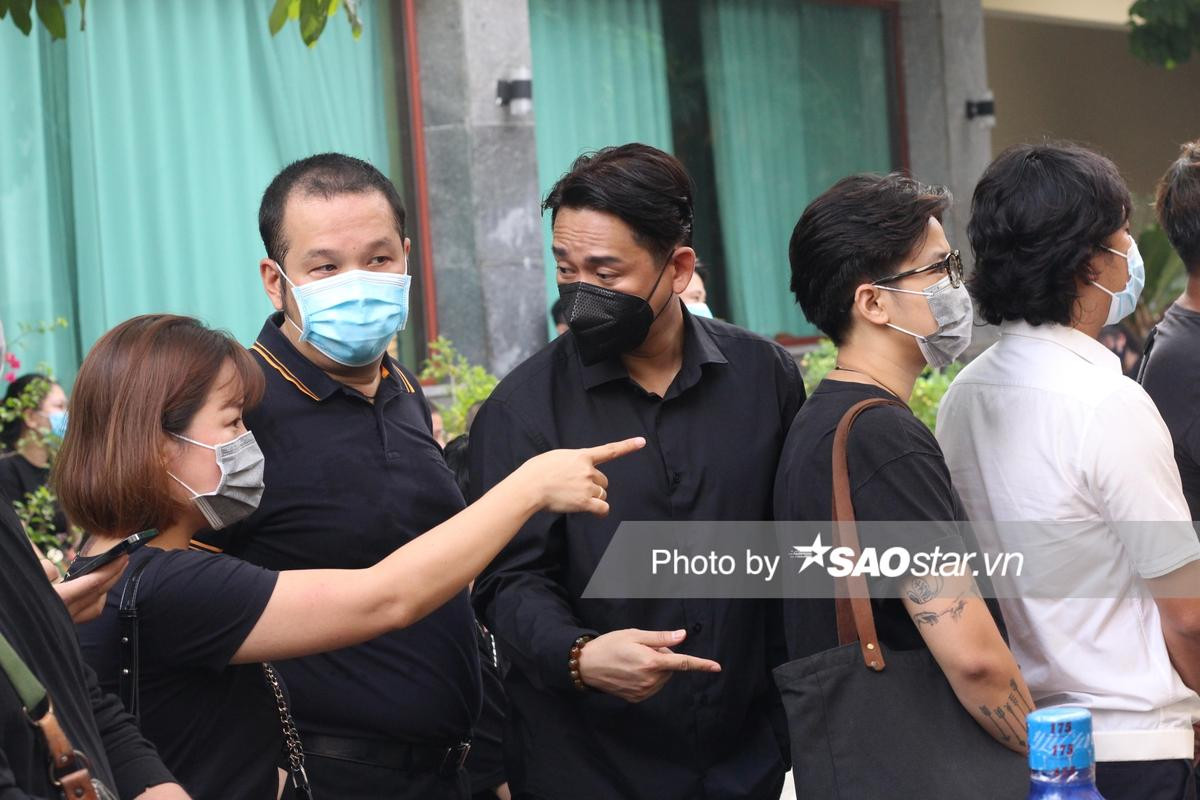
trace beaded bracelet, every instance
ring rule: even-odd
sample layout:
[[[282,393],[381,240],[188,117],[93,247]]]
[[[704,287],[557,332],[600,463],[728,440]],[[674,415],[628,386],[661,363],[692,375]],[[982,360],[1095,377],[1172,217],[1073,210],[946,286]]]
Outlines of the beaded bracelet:
[[[583,682],[580,669],[580,660],[582,649],[593,637],[589,635],[585,635],[577,638],[574,642],[570,650],[568,664],[570,675],[576,689],[580,691],[586,691],[587,687]]]

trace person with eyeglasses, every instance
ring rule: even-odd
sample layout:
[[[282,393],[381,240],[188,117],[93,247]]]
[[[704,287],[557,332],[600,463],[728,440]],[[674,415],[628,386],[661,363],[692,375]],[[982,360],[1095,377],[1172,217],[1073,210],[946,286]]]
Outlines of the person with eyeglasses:
[[[896,546],[916,551],[978,551],[962,505],[934,434],[906,407],[917,379],[928,367],[941,368],[959,357],[970,343],[974,315],[959,252],[951,248],[940,220],[951,201],[947,191],[899,174],[860,174],[840,180],[806,207],[790,239],[791,289],[807,318],[829,336],[837,348],[836,368],[822,380],[795,417],[784,446],[773,490],[776,520],[832,521],[834,434],[845,414],[860,403],[876,399],[896,401],[864,410],[846,443],[854,517],[865,522],[921,522],[925,525],[860,525],[861,546],[882,552]],[[929,649],[963,708],[1000,747],[1025,752],[1024,712],[1032,706],[1022,676],[1005,641],[1003,621],[985,576],[904,576],[868,579],[877,633],[885,651]],[[819,599],[793,599],[784,603],[789,657],[797,660],[836,648],[839,642],[833,593]],[[963,742],[939,742],[938,757],[952,764]],[[826,743],[797,740],[804,732],[793,731],[793,748],[826,747]],[[879,753],[880,764],[887,768],[888,753]]]
[[[1013,648],[1038,705],[1088,707],[1093,717],[1097,788],[1107,800],[1176,800],[1195,797],[1191,766],[1194,744],[1193,724],[1200,716],[1200,548],[1185,499],[1168,429],[1147,392],[1123,374],[1120,359],[1099,341],[1102,329],[1132,314],[1146,277],[1143,261],[1129,229],[1132,197],[1113,162],[1079,145],[1067,144],[1017,145],[1003,152],[985,171],[974,193],[968,232],[976,263],[969,289],[984,321],[1000,327],[1000,338],[956,376],[940,406],[936,430],[955,484],[987,550],[1023,553],[1026,570],[1001,600]]]

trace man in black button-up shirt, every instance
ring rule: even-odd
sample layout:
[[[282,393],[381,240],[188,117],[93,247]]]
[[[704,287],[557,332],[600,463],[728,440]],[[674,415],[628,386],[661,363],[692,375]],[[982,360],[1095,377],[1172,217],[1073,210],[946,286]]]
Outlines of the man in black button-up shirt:
[[[404,210],[392,184],[368,164],[334,154],[313,157],[284,169],[265,194],[259,222],[268,256],[261,264],[265,289],[278,311],[267,320],[251,349],[266,375],[266,395],[245,419],[265,455],[265,490],[258,510],[243,522],[205,538],[247,561],[273,569],[368,567],[463,509],[463,497],[432,436],[429,410],[415,376],[384,353],[404,301],[388,293],[397,276],[407,274],[408,241],[403,234]],[[434,800],[469,798],[468,778],[457,762],[481,705],[481,679],[471,610],[465,591],[416,624],[361,645],[280,663],[308,757],[307,771],[317,798]]]
[[[568,800],[778,798],[787,759],[786,728],[769,670],[781,657],[782,634],[774,605],[765,601],[693,600],[580,600],[581,594],[620,521],[689,520],[770,520],[774,471],[789,424],[804,398],[796,363],[780,346],[733,326],[689,314],[679,299],[693,272],[691,182],[675,158],[643,145],[628,145],[581,158],[550,194],[546,204],[554,213],[554,250],[570,330],[508,375],[481,409],[471,433],[471,491],[483,493],[536,452],[645,435],[647,448],[607,469],[613,513],[606,519],[541,514],[533,518],[476,584],[476,604],[513,664],[506,681],[510,696],[509,777],[516,796]],[[579,656],[577,669],[567,663],[574,647]]]

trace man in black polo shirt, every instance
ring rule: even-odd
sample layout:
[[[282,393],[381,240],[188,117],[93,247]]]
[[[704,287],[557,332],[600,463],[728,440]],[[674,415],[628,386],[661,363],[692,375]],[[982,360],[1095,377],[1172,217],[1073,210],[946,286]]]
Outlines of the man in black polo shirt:
[[[510,701],[508,775],[516,797],[571,800],[733,798],[777,800],[786,768],[786,727],[768,670],[782,655],[769,645],[780,631],[774,604],[756,601],[672,600],[580,600],[580,596],[621,520],[769,520],[774,472],[789,424],[804,398],[796,363],[778,345],[731,325],[690,315],[678,297],[693,274],[691,181],[676,158],[653,148],[633,143],[580,158],[552,190],[544,206],[553,214],[553,247],[569,331],[512,372],[483,406],[471,431],[471,493],[486,491],[536,452],[633,435],[646,436],[646,449],[608,470],[613,504],[607,520],[542,514],[531,520],[476,584],[476,605],[513,663],[506,680]]]
[[[272,181],[261,201],[259,224],[267,255],[260,264],[264,287],[276,309],[251,347],[267,378],[265,398],[245,419],[266,456],[265,490],[259,510],[222,537],[226,551],[271,569],[367,567],[462,509],[464,501],[431,433],[430,414],[416,378],[384,353],[406,317],[409,282],[403,205],[392,183],[369,164],[343,155],[325,153],[291,164]],[[317,798],[410,798],[417,800],[470,797],[462,762],[482,696],[471,608],[464,592],[417,624],[355,647],[280,663],[307,755],[307,771]]]
[[[1139,380],[1156,405],[1171,434],[1184,492],[1193,520],[1200,520],[1200,139],[1184,146],[1180,155],[1160,180],[1155,206],[1159,221],[1189,274],[1185,291],[1169,308],[1148,339]]]

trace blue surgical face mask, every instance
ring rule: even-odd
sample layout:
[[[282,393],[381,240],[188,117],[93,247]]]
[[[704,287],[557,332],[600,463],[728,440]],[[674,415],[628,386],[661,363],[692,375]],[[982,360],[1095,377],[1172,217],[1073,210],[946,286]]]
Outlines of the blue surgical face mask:
[[[696,303],[686,303],[687,310],[695,316],[713,319],[713,314],[705,302],[698,302]]]
[[[337,363],[353,367],[364,366],[380,358],[397,332],[403,329],[407,321],[411,278],[408,274],[399,275],[358,269],[298,286],[288,279],[281,266],[275,264],[281,275],[291,287],[300,315],[300,323],[287,319],[300,333],[300,338]]]
[[[1136,242],[1131,236],[1131,245],[1126,254],[1109,247],[1101,247],[1127,260],[1129,276],[1126,286],[1116,294],[1093,280],[1093,285],[1110,295],[1110,304],[1105,326],[1114,325],[1134,312],[1145,282],[1145,266]]]
[[[64,438],[66,433],[68,421],[68,412],[64,411],[52,411],[47,415],[51,426],[51,433],[60,439]]]

